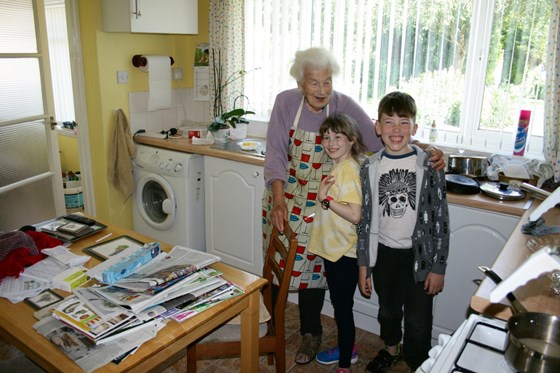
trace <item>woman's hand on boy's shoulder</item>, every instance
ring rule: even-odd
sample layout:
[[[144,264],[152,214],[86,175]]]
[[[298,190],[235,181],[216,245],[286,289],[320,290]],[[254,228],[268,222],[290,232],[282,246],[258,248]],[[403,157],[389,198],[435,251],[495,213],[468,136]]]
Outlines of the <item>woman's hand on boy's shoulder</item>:
[[[433,168],[437,171],[443,170],[446,166],[444,154],[442,150],[433,146],[430,146],[425,150],[431,154],[431,155],[428,160]]]

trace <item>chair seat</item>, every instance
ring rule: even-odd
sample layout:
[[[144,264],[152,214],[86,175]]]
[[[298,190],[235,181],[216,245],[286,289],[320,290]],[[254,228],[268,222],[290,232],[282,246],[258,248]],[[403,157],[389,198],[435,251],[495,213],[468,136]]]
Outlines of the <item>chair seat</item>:
[[[239,315],[238,315],[226,324],[218,328],[201,340],[199,343],[222,342],[239,341],[241,334],[240,326],[241,320]],[[264,337],[268,331],[268,326],[267,322],[271,317],[264,303],[262,294],[260,294],[259,301],[259,338]]]
[[[240,341],[241,332],[240,325],[236,324],[225,324],[208,335],[198,343],[222,342]],[[266,322],[259,324],[259,338],[263,337],[267,334],[268,330],[268,326]]]

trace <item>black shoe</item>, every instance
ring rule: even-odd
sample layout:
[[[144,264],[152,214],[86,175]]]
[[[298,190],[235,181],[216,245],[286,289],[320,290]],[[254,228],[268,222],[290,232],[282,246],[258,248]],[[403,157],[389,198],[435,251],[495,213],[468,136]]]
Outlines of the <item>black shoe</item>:
[[[379,351],[378,355],[367,365],[366,369],[366,373],[372,373],[385,372],[391,367],[397,363],[398,361],[402,359],[402,351],[400,343],[397,347],[397,354],[393,355],[388,352],[386,348]]]

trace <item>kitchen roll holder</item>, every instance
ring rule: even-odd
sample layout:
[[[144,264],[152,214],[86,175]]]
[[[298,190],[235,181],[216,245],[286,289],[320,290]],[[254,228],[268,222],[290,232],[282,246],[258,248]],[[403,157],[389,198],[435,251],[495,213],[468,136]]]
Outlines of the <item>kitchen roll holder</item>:
[[[132,58],[132,62],[133,66],[138,67],[136,68],[144,67],[147,65],[147,61],[146,57],[143,56],[145,55],[134,55]],[[174,65],[174,61],[173,57],[170,56],[170,65]]]

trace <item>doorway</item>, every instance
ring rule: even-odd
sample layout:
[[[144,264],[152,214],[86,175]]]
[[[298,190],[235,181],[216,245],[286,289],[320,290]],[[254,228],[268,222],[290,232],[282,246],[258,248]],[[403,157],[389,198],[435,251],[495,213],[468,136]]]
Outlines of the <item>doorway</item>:
[[[45,11],[53,91],[54,101],[62,175],[64,186],[64,196],[67,213],[82,211],[95,216],[94,200],[91,174],[91,166],[89,158],[89,141],[85,100],[84,79],[82,68],[80,32],[79,28],[78,5],[77,0],[45,0]]]

